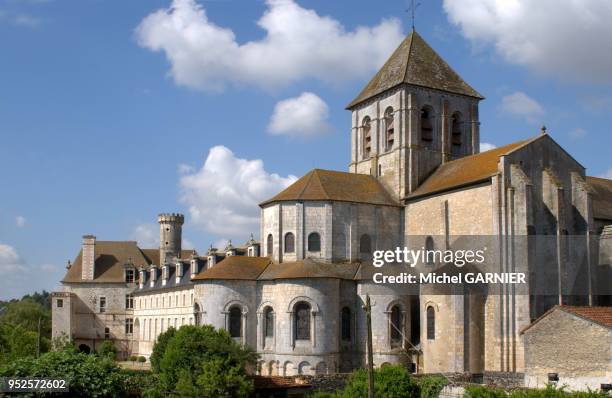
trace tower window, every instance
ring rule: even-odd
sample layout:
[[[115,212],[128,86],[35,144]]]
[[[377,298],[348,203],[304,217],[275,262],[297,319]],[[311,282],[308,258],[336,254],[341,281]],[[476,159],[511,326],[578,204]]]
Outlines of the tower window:
[[[420,122],[421,128],[421,140],[426,146],[430,147],[433,140],[433,134],[432,113],[431,108],[427,107],[421,108],[421,118]]]
[[[394,142],[394,121],[393,108],[390,107],[386,109],[384,117],[385,125],[385,150],[388,151],[392,149]]]
[[[434,241],[432,237],[431,236],[427,236],[425,242],[425,255],[426,261],[425,261],[427,265],[433,265],[434,263],[435,256],[434,247]]]
[[[310,340],[310,316],[311,308],[309,304],[305,302],[300,302],[295,305],[294,313],[295,323],[294,327],[295,333],[295,340]]]
[[[454,113],[451,119],[451,153],[454,155],[461,155],[462,137],[462,126],[461,118],[459,113]]]
[[[435,338],[435,311],[433,307],[429,306],[426,311],[427,323],[427,339],[430,340],[434,340]]]
[[[319,252],[321,249],[320,235],[318,233],[314,232],[308,235],[308,251],[311,252]]]
[[[63,306],[63,299],[57,299],[56,304],[57,304],[57,308],[62,308]]]
[[[99,312],[101,313],[105,313],[106,311],[106,297],[100,297],[99,304]]]
[[[363,158],[366,159],[370,157],[371,153],[372,140],[371,137],[371,122],[369,117],[366,117],[363,122],[362,130],[363,138]]]
[[[294,234],[290,232],[285,235],[285,240],[284,244],[285,248],[285,253],[294,253],[295,251],[295,241]]]
[[[342,308],[341,317],[341,337],[343,341],[350,341],[351,339],[351,312],[349,308],[348,307],[344,307]]]
[[[242,336],[242,312],[240,307],[235,306],[230,309],[229,314],[229,332],[231,337],[237,338]],[[175,327],[176,325],[176,318],[175,320]]]
[[[371,239],[369,235],[365,234],[363,234],[360,239],[360,253],[365,254],[370,254],[371,252]]]
[[[272,234],[269,234],[267,238],[267,254],[268,256],[272,256],[273,254],[273,238]]]

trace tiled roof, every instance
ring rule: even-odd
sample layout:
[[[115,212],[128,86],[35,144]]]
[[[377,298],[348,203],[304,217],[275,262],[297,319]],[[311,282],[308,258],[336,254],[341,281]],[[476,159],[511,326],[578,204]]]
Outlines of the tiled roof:
[[[594,192],[592,196],[593,216],[597,219],[601,219],[612,220],[612,180],[603,178],[586,176],[587,183],[593,188]]]
[[[310,388],[310,383],[306,379],[298,377],[272,376],[251,376],[251,378],[254,382],[254,386],[255,390],[281,389],[292,388]]]
[[[149,264],[161,265],[160,262],[160,250],[157,248],[153,249],[141,249],[143,253],[149,261]],[[194,251],[193,248],[189,250],[182,250],[180,258],[184,260],[190,258]]]
[[[255,257],[233,256],[229,256],[211,268],[207,269],[195,276],[194,280],[256,280],[259,275],[263,272],[270,262],[270,259],[266,257]]]
[[[94,280],[90,281],[86,281],[82,280],[82,252],[79,253],[69,269],[68,269],[62,282],[119,283],[124,282],[124,265],[130,261],[137,267],[149,265],[149,261],[138,247],[136,241],[95,241],[95,271]]]
[[[161,267],[157,267],[157,278],[153,286],[150,285],[151,277],[150,269],[145,271],[144,276],[143,287],[135,290],[133,294],[144,293],[155,291],[176,288],[192,285],[191,276],[190,260],[182,260],[183,268],[183,275],[177,283],[176,278],[176,264],[168,264],[168,278],[165,285],[163,284]],[[199,267],[202,267],[202,260],[199,260]]]
[[[353,280],[359,265],[355,263],[326,263],[320,262],[310,259],[306,259],[301,261],[280,263],[273,263],[269,265],[257,279],[262,280],[290,279],[309,278],[332,278]]]
[[[402,42],[382,67],[353,101],[346,107],[349,109],[385,91],[402,84],[410,84],[468,96],[482,99],[483,97],[460,77],[424,40],[419,34],[413,31]]]
[[[391,197],[382,185],[372,176],[368,175],[318,169],[314,169],[302,177],[290,186],[272,198],[260,204],[262,206],[275,202],[282,201],[313,201],[317,200],[328,201],[340,201],[391,206],[400,206]]]
[[[414,191],[407,197],[410,199],[444,191],[454,188],[471,184],[483,181],[497,174],[499,157],[508,154],[517,149],[545,135],[541,135],[531,139],[520,141],[501,147],[473,155],[467,156],[442,164]]]
[[[612,328],[612,307],[599,307],[577,306],[560,306],[558,305],[553,307],[531,323],[531,324],[521,330],[521,334],[524,333],[550,314],[551,313],[556,310],[561,310],[572,314],[581,318],[598,324],[608,328]]]

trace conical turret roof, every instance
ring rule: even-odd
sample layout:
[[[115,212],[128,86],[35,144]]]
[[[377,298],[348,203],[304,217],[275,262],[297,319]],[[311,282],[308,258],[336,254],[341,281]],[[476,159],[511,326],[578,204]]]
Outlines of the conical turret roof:
[[[385,91],[402,84],[409,84],[446,91],[452,93],[483,99],[481,95],[464,81],[424,40],[416,31],[412,31],[402,42],[382,67],[353,101],[346,107],[349,109]]]

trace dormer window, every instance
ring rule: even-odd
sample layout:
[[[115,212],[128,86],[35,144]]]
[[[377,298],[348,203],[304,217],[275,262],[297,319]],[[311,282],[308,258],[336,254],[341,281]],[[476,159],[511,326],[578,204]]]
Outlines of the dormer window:
[[[421,109],[421,118],[420,122],[421,128],[421,140],[423,144],[427,147],[431,147],[431,144],[433,140],[433,130],[432,115],[432,111],[430,107],[425,107]]]
[[[369,117],[366,117],[363,122],[362,130],[363,138],[363,158],[366,159],[370,157],[371,153],[372,142],[371,133],[371,121]]]
[[[127,269],[125,272],[125,282],[128,283],[134,283],[135,281],[135,270],[131,269]]]
[[[385,150],[387,151],[391,150],[394,144],[394,121],[393,108],[389,107],[385,112],[384,116],[385,126]]]

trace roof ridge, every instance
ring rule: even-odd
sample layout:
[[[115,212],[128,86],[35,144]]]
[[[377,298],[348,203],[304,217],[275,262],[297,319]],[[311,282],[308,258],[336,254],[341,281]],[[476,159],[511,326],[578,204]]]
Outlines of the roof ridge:
[[[300,199],[308,187],[313,176],[317,169],[315,168],[308,173],[308,179],[305,183],[304,186],[298,195],[298,196]]]
[[[414,40],[414,36],[416,32],[417,31],[413,30],[412,31],[409,35],[410,41],[408,49],[408,55],[406,59],[406,63],[404,66],[404,72],[401,81],[405,82],[407,77],[408,71],[408,67],[410,62],[411,54],[412,56],[412,51]]]

